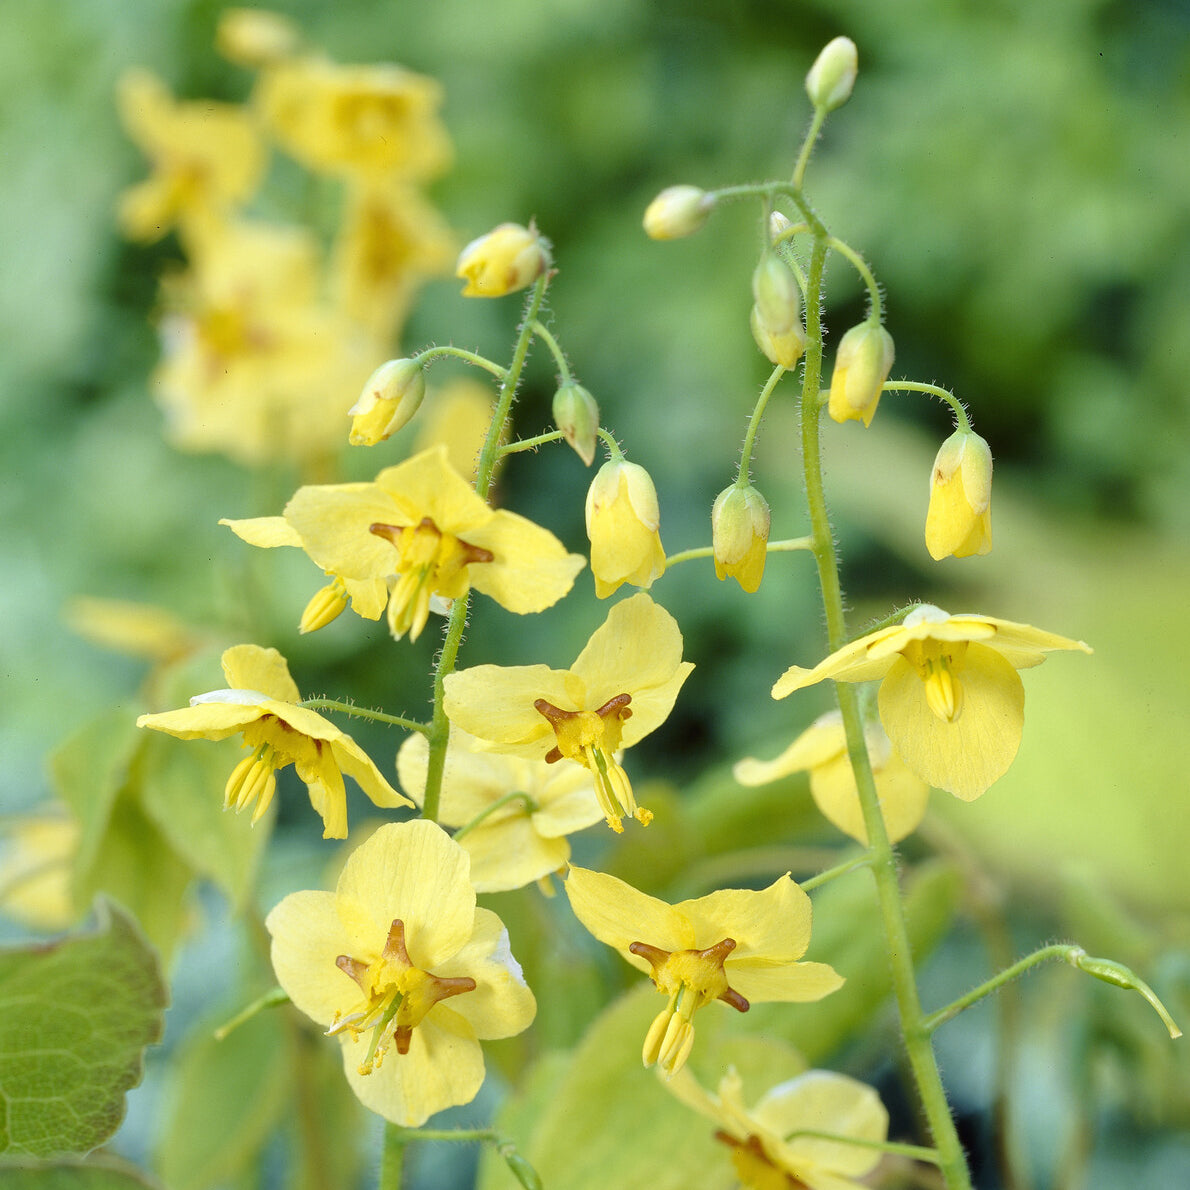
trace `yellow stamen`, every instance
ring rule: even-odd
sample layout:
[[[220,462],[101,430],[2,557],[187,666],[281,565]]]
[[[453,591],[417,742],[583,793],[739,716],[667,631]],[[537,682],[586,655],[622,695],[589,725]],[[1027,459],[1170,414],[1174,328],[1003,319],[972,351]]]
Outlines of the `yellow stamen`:
[[[299,624],[299,632],[303,634],[311,632],[326,626],[339,616],[347,606],[348,598],[342,578],[335,576],[330,584],[322,588],[311,598],[304,611]]]
[[[927,704],[932,712],[946,723],[953,723],[960,717],[963,705],[963,689],[958,677],[969,642],[947,642],[925,640],[911,642],[903,651],[903,655],[915,668],[924,685]]]

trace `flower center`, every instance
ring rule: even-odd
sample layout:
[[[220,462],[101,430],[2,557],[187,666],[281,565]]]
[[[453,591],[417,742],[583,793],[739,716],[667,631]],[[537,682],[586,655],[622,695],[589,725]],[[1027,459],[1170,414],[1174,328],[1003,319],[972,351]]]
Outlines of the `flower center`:
[[[646,825],[652,818],[652,813],[637,804],[627,775],[614,757],[621,744],[623,723],[632,716],[630,693],[620,693],[594,711],[571,711],[560,709],[544,699],[536,699],[533,706],[552,726],[557,743],[545,756],[546,763],[554,763],[565,757],[582,765],[593,774],[598,801],[609,826],[618,833],[622,831],[622,816],[629,815]]]
[[[449,600],[464,595],[470,585],[466,570],[470,564],[494,561],[493,553],[439,529],[431,517],[423,517],[419,524],[406,526],[377,523],[370,524],[370,533],[390,542],[398,552],[396,568],[397,581],[390,598],[388,613],[390,629],[398,639],[408,632],[411,639],[417,639],[428,618],[431,596],[436,594]]]
[[[239,813],[255,802],[252,821],[256,823],[265,813],[276,791],[276,772],[292,763],[298,767],[300,773],[315,771],[321,766],[324,742],[302,735],[274,715],[266,713],[258,720],[245,726],[243,733],[245,744],[254,751],[240,761],[229,776],[224,793],[224,809],[233,808]]]
[[[690,949],[672,952],[638,941],[630,943],[628,951],[645,959],[652,969],[651,977],[656,987],[670,997],[667,1006],[655,1019],[646,1035],[642,1055],[646,1068],[658,1062],[667,1076],[671,1076],[685,1064],[694,1040],[693,1015],[700,1008],[715,999],[722,1000],[741,1012],[749,1011],[750,1003],[729,985],[724,962],[737,945],[734,939],[725,938],[714,945],[702,950]]]
[[[803,1182],[775,1166],[768,1157],[759,1138],[753,1135],[742,1141],[723,1131],[717,1131],[713,1138],[732,1147],[732,1162],[741,1185],[749,1190],[807,1190]]]
[[[928,639],[909,643],[901,653],[916,670],[924,685],[927,704],[936,716],[948,723],[956,722],[961,713],[964,699],[962,686],[958,678],[969,642],[949,642]]]
[[[476,989],[475,980],[468,977],[442,978],[414,966],[407,952],[404,923],[394,918],[380,956],[371,963],[346,955],[336,957],[336,965],[357,984],[363,995],[362,1001],[346,1014],[337,1014],[327,1034],[337,1034],[347,1030],[356,1041],[369,1030],[372,1035],[365,1058],[358,1068],[360,1075],[368,1075],[381,1064],[390,1039],[395,1039],[397,1052],[403,1055],[409,1052],[413,1030],[439,1001]],[[395,1020],[391,1038],[386,1033]]]

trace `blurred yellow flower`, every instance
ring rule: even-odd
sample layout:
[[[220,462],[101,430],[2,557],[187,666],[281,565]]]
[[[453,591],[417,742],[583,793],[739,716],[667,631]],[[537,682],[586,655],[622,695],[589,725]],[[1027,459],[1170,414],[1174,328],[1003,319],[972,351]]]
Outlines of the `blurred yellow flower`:
[[[134,69],[121,76],[118,91],[119,109],[126,131],[153,164],[153,176],[124,192],[119,201],[119,219],[128,237],[148,242],[159,238],[178,224],[191,231],[193,223],[226,213],[255,194],[265,167],[265,151],[250,114],[235,106],[207,101],[176,102],[160,79],[146,70]]]
[[[883,678],[879,693],[880,717],[894,748],[920,778],[967,801],[977,798],[1008,769],[1018,749],[1023,730],[1024,690],[1016,670],[1040,664],[1046,652],[1060,650],[1092,651],[1086,644],[1021,624],[975,614],[950,615],[933,605],[920,605],[898,625],[881,629],[844,646],[812,669],[791,666],[772,688],[776,699],[825,679],[859,682]]]
[[[192,269],[164,285],[166,315],[161,326],[163,357],[152,379],[155,393],[166,414],[168,436],[181,449],[222,451],[243,463],[255,465],[277,459],[317,460],[335,452],[346,433],[345,419],[379,353],[369,335],[320,300],[318,250],[311,232],[259,223],[214,224],[195,240]]]
[[[437,446],[380,473],[375,482],[301,487],[285,508],[284,519],[313,561],[344,584],[373,584],[353,589],[378,594],[380,585],[392,579],[392,592],[388,602],[388,622],[394,637],[417,637],[426,625],[433,597],[449,601],[463,596],[472,587],[519,615],[539,612],[566,595],[585,559],[569,554],[554,535],[518,514],[491,508],[447,462],[446,446]],[[374,606],[352,594],[354,610],[367,617]]]
[[[957,431],[943,443],[936,457],[931,475],[930,497],[925,529],[925,541],[932,558],[938,560],[951,555],[958,557],[987,554],[992,549],[990,505],[992,473],[992,457],[987,441],[970,431]]]
[[[484,1082],[484,1062],[479,1040],[509,1037],[525,1030],[535,1015],[536,1003],[509,948],[507,932],[496,914],[476,906],[466,853],[432,822],[386,823],[348,857],[334,892],[301,891],[284,898],[267,917],[274,969],[281,986],[300,1010],[341,1040],[346,1080],[364,1105],[387,1120],[414,1128],[442,1109],[471,1102]]]
[[[620,458],[609,461],[597,472],[587,493],[585,511],[587,533],[591,543],[591,564],[598,598],[607,598],[625,582],[646,589],[665,571],[665,554],[659,535],[659,509],[656,491],[651,478],[644,468]]]
[[[583,766],[594,778],[600,807],[613,831],[622,831],[622,816],[631,816],[646,824],[653,816],[638,804],[617,755],[660,726],[672,709],[678,692],[694,665],[681,661],[682,638],[674,617],[642,593],[616,604],[568,671],[557,671],[542,665],[511,667],[481,665],[446,676],[444,708],[453,725],[476,737],[481,748],[554,764],[564,758]]]
[[[382,807],[412,806],[410,801],[392,788],[359,746],[336,726],[312,710],[299,706],[300,694],[280,653],[254,645],[236,645],[223,653],[222,664],[228,687],[193,697],[188,708],[138,717],[137,726],[161,731],[181,739],[207,738],[217,741],[242,732],[245,746],[253,751],[234,768],[225,788],[224,805],[240,811],[255,803],[253,824],[266,812],[276,790],[276,771],[293,764],[324,824],[324,838],[346,838],[347,822],[344,774],[351,776],[375,804]]]
[[[820,717],[774,760],[765,762],[749,758],[736,763],[732,772],[742,786],[762,786],[795,772],[808,771],[811,794],[819,810],[837,828],[866,846],[868,840],[840,711],[834,710]],[[879,722],[865,724],[865,735],[881,809],[889,839],[895,843],[915,830],[926,812],[930,786],[910,770],[894,750]]]
[[[258,9],[234,8],[225,10],[220,14],[216,31],[216,48],[226,58],[240,65],[254,68],[270,64],[292,55],[300,44],[300,35],[295,25],[281,14]]]
[[[460,254],[456,266],[456,276],[467,281],[462,296],[500,297],[524,288],[531,284],[551,266],[549,250],[534,227],[527,228],[514,223],[504,223],[467,244]]]
[[[550,766],[546,762],[476,750],[476,740],[456,727],[451,732],[442,784],[438,820],[445,826],[462,828],[454,836],[471,858],[471,880],[478,893],[517,889],[563,868],[571,855],[567,835],[595,824],[603,817],[590,772],[576,766]],[[419,807],[423,804],[429,747],[425,735],[412,734],[398,751],[397,768],[400,785]]]
[[[8,818],[0,829],[0,839],[3,843],[3,875],[0,879],[0,912],[32,929],[49,932],[65,930],[82,915],[75,904],[72,888],[73,865],[79,848],[80,830],[78,822],[65,812],[46,811]]]
[[[629,963],[650,975],[657,989],[668,997],[667,1006],[654,1020],[645,1039],[642,1057],[646,1067],[657,1063],[668,1077],[684,1066],[694,1041],[694,1012],[717,998],[743,1012],[755,1001],[805,1002],[819,1000],[844,982],[829,965],[813,962],[797,963],[810,941],[811,909],[809,897],[786,874],[764,890],[724,890],[671,906],[607,874],[572,866],[565,887],[576,916],[597,939],[618,950]]]
[[[733,1165],[742,1186],[755,1190],[789,1190],[799,1186],[811,1190],[862,1190],[863,1180],[882,1159],[878,1148],[798,1134],[822,1133],[880,1144],[887,1139],[889,1116],[877,1093],[870,1087],[847,1076],[824,1070],[810,1070],[767,1091],[750,1111],[744,1106],[742,1081],[733,1067],[720,1081],[717,1095],[706,1092],[687,1070],[668,1083],[675,1096],[719,1126],[715,1138],[730,1146]]]
[[[167,610],[150,604],[85,596],[79,596],[69,601],[64,610],[64,618],[70,629],[86,640],[111,650],[161,664],[170,664],[190,655],[209,641],[209,635],[187,624]]]
[[[253,98],[272,134],[295,159],[312,170],[339,175],[425,180],[441,174],[450,162],[453,150],[438,114],[442,101],[441,86],[434,80],[392,64],[341,65],[319,56],[283,59],[263,71]]]
[[[429,396],[420,413],[412,453],[416,454],[441,444],[446,447],[448,464],[458,473],[473,482],[477,471],[479,457],[493,414],[496,396],[490,386],[467,375],[453,378],[438,386],[428,385]],[[501,441],[507,442],[511,426],[506,422]],[[496,472],[501,468],[498,461]]]

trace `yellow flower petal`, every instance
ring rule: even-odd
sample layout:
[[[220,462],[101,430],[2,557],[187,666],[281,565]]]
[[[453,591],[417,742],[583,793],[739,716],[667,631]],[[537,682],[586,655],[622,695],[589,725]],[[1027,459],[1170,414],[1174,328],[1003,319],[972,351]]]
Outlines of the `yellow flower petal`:
[[[554,671],[543,665],[508,667],[482,665],[450,674],[445,681],[445,710],[451,722],[482,741],[488,741],[505,749],[511,746],[524,746],[523,754],[542,757],[553,745],[554,734],[547,721],[534,707],[533,702],[541,697],[568,710],[571,699],[570,675],[565,671]]]
[[[587,563],[581,556],[568,553],[565,547],[553,534],[521,516],[499,509],[486,524],[466,536],[468,543],[491,551],[495,556],[493,563],[469,566],[471,585],[510,611],[519,614],[537,613],[552,606],[571,589],[576,575]]]
[[[386,469],[377,476],[376,483],[398,503],[432,517],[441,529],[464,536],[471,530],[484,525],[492,519],[494,512],[479,496],[468,482],[449,465],[446,445],[440,443],[397,465]]]
[[[633,941],[645,941],[654,946],[670,951],[688,949],[695,945],[694,931],[687,919],[674,908],[607,874],[571,866],[564,885],[574,913],[593,936],[624,954]],[[625,953],[627,960],[642,970],[649,971],[649,965],[643,959]]]
[[[416,510],[395,504],[389,492],[372,482],[301,487],[285,507],[285,518],[299,534],[304,549],[321,568],[345,578],[364,580],[383,579],[395,573],[396,554],[390,542],[369,532],[373,523],[396,524],[417,523]]]
[[[203,738],[218,741],[238,733],[247,725],[258,720],[262,712],[259,706],[247,706],[238,703],[206,702],[172,711],[138,716],[137,725],[164,732],[183,740]]]
[[[458,841],[471,858],[472,883],[479,893],[499,892],[522,888],[564,867],[570,856],[570,845],[565,836],[545,838],[526,821],[528,816],[524,815],[522,819],[505,819],[470,832]],[[591,795],[595,822],[604,817]]]
[[[811,927],[811,907],[808,895],[786,874],[761,891],[732,889],[719,890],[701,898],[679,902],[673,910],[685,917],[694,929],[695,942],[690,944],[700,948],[712,945],[724,937],[732,937],[737,944],[727,963],[732,966],[749,957],[761,955],[771,962],[786,963],[798,958],[804,953],[809,943]]]
[[[224,518],[218,523],[227,526],[238,536],[249,544],[262,548],[272,548],[284,546],[302,547],[302,538],[283,516],[272,516],[237,520]]]
[[[881,811],[890,842],[896,843],[911,834],[921,822],[928,804],[930,786],[912,771],[896,753],[890,752],[878,769],[873,755],[874,774]],[[849,757],[844,753],[810,770],[810,792],[820,812],[841,831],[866,846],[868,840],[857,788]]]
[[[282,702],[293,703],[300,701],[300,693],[291,676],[285,659],[277,650],[249,644],[230,647],[222,656],[222,667],[230,688],[260,691],[269,698]]]
[[[963,710],[954,722],[946,722],[931,709],[926,700],[926,688],[914,667],[898,656],[879,691],[880,717],[894,747],[914,772],[933,785],[968,801],[975,799],[1006,771],[1017,753],[1023,730],[1024,687],[1012,664],[990,646],[972,643],[967,650],[959,679],[963,688]]]
[[[272,938],[271,959],[279,983],[299,1010],[322,1026],[329,1026],[352,994],[351,979],[337,968],[335,959],[346,950],[363,951],[364,939],[348,936],[336,908],[335,894],[323,891],[301,891],[286,897],[268,914],[265,924]]]
[[[734,960],[730,958],[725,964],[725,970],[732,987],[751,1002],[814,1002],[837,990],[845,981],[830,965],[816,962],[766,962],[759,959],[746,959]]]

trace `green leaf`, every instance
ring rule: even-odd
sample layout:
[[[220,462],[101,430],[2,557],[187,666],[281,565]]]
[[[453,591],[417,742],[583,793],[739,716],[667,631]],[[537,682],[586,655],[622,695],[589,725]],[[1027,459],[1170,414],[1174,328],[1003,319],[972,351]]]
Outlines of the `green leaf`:
[[[119,1160],[107,1156],[85,1162],[58,1162],[51,1164],[0,1161],[0,1177],[6,1190],[149,1190],[156,1185],[146,1174]]]
[[[124,1113],[124,1093],[141,1080],[144,1048],[160,1039],[167,996],[155,957],[132,922],[119,908],[100,902],[96,932],[69,937],[51,945],[0,952],[0,1102],[5,1110],[0,1126],[0,1153],[41,1157],[67,1153],[87,1153],[116,1132]]]
[[[264,1011],[242,1025],[224,1041],[214,1040],[213,1029],[231,1013],[225,1010],[198,1027],[182,1050],[176,1069],[176,1093],[166,1119],[159,1163],[161,1174],[172,1190],[201,1190],[234,1177],[258,1154],[280,1117],[292,1085],[292,1069],[287,1048],[285,1023],[276,1012]]]
[[[253,827],[248,816],[225,812],[222,803],[223,787],[240,754],[234,740],[217,745],[204,741],[179,741],[156,734],[146,734],[140,795],[145,812],[173,847],[197,872],[214,880],[237,908],[241,908],[252,888],[259,856],[269,837],[272,818]]]
[[[666,1001],[649,982],[644,982],[613,1003],[594,1023],[568,1062],[548,1054],[528,1080],[524,1099],[511,1099],[498,1118],[497,1127],[508,1134],[550,1190],[687,1190],[725,1190],[736,1183],[727,1148],[713,1139],[714,1125],[677,1100],[665,1087],[655,1071],[643,1068],[640,1049],[650,1022]],[[698,1015],[696,1043],[689,1065],[704,1086],[714,1089],[729,1064],[734,1064],[745,1081],[745,1101],[754,1102],[767,1088],[804,1070],[804,1060],[779,1040],[750,1038],[732,1030],[734,1014],[703,1012]],[[481,1160],[480,1190],[516,1190],[519,1184],[499,1155],[486,1149]]]

